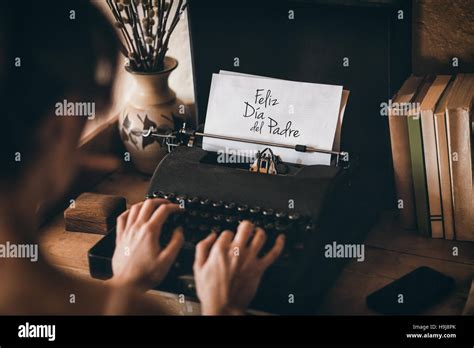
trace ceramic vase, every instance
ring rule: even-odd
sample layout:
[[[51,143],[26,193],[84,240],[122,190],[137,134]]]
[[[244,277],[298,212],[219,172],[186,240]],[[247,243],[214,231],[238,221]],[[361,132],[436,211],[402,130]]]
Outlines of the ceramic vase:
[[[175,93],[169,86],[168,80],[171,73],[178,65],[177,59],[166,57],[164,63],[164,70],[156,72],[136,72],[128,66],[124,68],[132,77],[133,84],[131,96],[119,116],[119,129],[122,140],[136,169],[144,174],[152,174],[158,164],[167,152],[167,147],[162,139],[151,136],[146,137],[142,133],[151,130],[165,131],[179,129],[186,120],[187,116],[183,115],[184,106],[181,100],[177,99]]]

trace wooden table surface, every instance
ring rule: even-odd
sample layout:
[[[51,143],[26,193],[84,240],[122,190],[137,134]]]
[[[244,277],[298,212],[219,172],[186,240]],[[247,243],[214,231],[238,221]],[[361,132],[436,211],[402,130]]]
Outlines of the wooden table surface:
[[[321,315],[368,315],[377,314],[366,307],[365,300],[367,295],[381,287],[421,266],[428,266],[454,278],[456,282],[455,291],[444,301],[431,308],[426,314],[441,315],[457,315],[461,313],[467,298],[471,282],[474,276],[474,243],[431,239],[422,237],[411,231],[406,231],[398,227],[395,212],[388,212],[383,214],[367,236],[365,244],[365,262],[350,261],[346,266],[336,282],[324,299],[317,313]],[[57,266],[66,272],[82,278],[90,278],[88,267],[87,252],[102,236],[98,235],[65,231],[62,213],[54,218],[42,228],[43,235],[42,246],[47,257]],[[124,196],[129,205],[143,200],[150,178],[128,169],[121,169],[108,176],[89,191]],[[197,314],[199,307],[194,304],[179,305],[174,297],[157,291],[152,291],[159,301],[165,301],[175,314]],[[458,248],[458,256],[453,255],[454,248]]]

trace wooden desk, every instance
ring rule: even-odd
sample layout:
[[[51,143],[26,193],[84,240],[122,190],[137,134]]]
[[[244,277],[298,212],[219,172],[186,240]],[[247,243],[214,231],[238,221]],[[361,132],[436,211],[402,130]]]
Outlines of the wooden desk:
[[[462,312],[474,273],[474,243],[429,239],[398,228],[393,211],[383,214],[374,228],[370,231],[366,240],[365,262],[350,261],[345,268],[323,301],[317,314],[326,315],[369,315],[375,313],[368,309],[364,301],[368,294],[420,266],[428,266],[438,270],[456,279],[456,291],[443,302],[430,309],[426,314],[457,315]],[[62,214],[58,214],[52,221],[43,228],[43,249],[52,262],[65,271],[79,277],[90,278],[88,269],[87,252],[102,236],[99,235],[65,232]],[[149,177],[141,175],[130,169],[121,169],[106,177],[90,191],[125,196],[129,205],[143,200],[148,185]],[[174,297],[156,291],[152,293],[161,301],[165,301],[176,314],[197,313],[198,308],[193,304],[191,309],[179,303]],[[453,247],[458,247],[459,256],[453,256]]]

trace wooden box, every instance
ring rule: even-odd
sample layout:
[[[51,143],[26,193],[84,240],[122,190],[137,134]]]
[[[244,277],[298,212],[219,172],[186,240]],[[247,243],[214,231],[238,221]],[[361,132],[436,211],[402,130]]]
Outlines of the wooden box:
[[[105,234],[113,228],[116,224],[116,219],[122,212],[126,210],[126,202],[125,198],[119,196],[103,194],[91,193],[86,192],[80,195],[64,212],[65,227],[66,231],[75,232],[84,232],[101,234]]]

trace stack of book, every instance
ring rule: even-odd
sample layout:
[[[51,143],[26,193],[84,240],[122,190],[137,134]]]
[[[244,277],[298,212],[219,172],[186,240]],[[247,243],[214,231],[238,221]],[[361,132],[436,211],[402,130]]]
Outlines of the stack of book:
[[[423,235],[439,238],[474,241],[474,202],[473,175],[474,157],[472,152],[473,146],[473,120],[474,74],[459,74],[455,76],[443,75],[422,77],[410,76],[389,104],[389,123],[397,200],[402,226],[408,229],[416,229]]]

